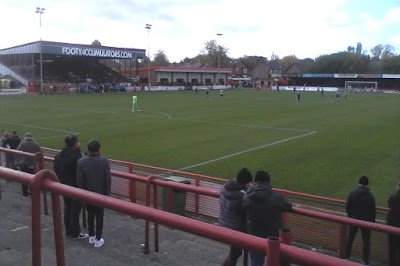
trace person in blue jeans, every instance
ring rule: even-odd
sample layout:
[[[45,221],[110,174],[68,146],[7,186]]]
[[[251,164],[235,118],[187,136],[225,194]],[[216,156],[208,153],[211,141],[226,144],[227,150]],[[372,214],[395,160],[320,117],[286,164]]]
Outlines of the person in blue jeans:
[[[292,207],[291,203],[285,198],[281,192],[275,191],[272,190],[270,179],[270,175],[265,171],[257,171],[254,181],[255,183],[253,187],[249,188],[247,192],[243,197],[243,207],[245,208],[247,215],[247,228],[249,234],[264,238],[272,236],[279,237],[279,231],[282,227],[282,212],[291,211]],[[264,266],[265,256],[266,254],[250,250],[249,252],[252,266]]]

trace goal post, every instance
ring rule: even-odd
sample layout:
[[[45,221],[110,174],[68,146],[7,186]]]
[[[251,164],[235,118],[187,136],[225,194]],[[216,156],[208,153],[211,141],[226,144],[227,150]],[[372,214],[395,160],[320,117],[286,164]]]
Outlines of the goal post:
[[[376,92],[378,88],[378,84],[377,82],[369,81],[345,81],[345,91],[350,92]]]

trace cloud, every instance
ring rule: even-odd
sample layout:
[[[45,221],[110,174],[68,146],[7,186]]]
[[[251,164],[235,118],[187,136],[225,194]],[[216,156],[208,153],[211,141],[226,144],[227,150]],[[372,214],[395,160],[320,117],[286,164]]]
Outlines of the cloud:
[[[365,30],[368,32],[376,32],[380,30],[384,25],[384,23],[379,21],[373,17],[369,14],[364,13],[360,15],[361,20],[363,21]]]
[[[385,14],[385,23],[388,24],[400,23],[400,8],[394,8],[390,10]]]
[[[396,35],[398,36],[392,36],[390,39],[391,44],[396,45],[400,45],[400,35]]]

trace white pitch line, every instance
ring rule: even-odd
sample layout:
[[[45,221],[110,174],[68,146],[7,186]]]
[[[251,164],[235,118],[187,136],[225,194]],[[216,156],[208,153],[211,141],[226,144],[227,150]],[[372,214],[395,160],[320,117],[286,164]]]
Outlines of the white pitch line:
[[[16,228],[11,230],[11,232],[15,232],[21,230],[30,228],[27,226],[21,226],[23,227]]]
[[[235,126],[251,128],[271,129],[286,131],[306,132],[310,132],[310,130],[297,129],[291,128],[272,127],[266,126],[253,125],[239,124],[232,123],[216,122],[199,120],[184,119],[178,118],[172,118],[172,120],[177,120],[193,122],[204,123],[222,125]]]
[[[0,123],[15,125],[20,126],[34,128],[47,130],[52,131],[57,131],[61,132],[70,133],[79,134],[79,132],[68,131],[59,129],[44,127],[30,125],[17,123],[13,122],[5,121],[0,121]]]
[[[190,169],[199,166],[215,162],[221,160],[225,159],[249,152],[267,147],[272,146],[286,142],[292,140],[300,138],[317,133],[316,131],[313,131],[308,133],[289,138],[270,143],[259,146],[245,150],[231,154],[214,159],[188,166],[178,169],[176,169],[180,171]]]

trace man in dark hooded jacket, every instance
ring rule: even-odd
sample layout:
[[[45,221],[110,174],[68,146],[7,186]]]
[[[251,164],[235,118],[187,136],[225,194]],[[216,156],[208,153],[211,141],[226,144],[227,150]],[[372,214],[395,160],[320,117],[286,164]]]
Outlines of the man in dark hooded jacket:
[[[42,152],[42,150],[40,144],[36,142],[34,138],[33,139],[33,134],[29,132],[27,132],[24,139],[19,145],[16,150],[18,150],[29,153],[33,153]],[[31,157],[21,155],[17,155],[15,159],[15,164],[17,169],[24,172],[28,173],[33,174],[35,169],[34,163],[34,159]],[[28,185],[22,184],[22,186],[23,196],[29,197],[28,189],[29,189]]]
[[[246,192],[247,188],[247,184],[252,181],[252,176],[247,168],[242,168],[237,175],[236,180],[231,180],[227,181],[220,191],[220,196],[219,200],[220,204],[220,210],[218,224],[221,226],[237,231],[242,232],[246,232],[246,214],[243,208],[242,203],[243,196]],[[232,266],[236,265],[238,259],[242,253],[242,249],[238,247],[231,246],[229,255],[223,264],[225,266]]]
[[[399,183],[397,193],[390,196],[388,200],[388,205],[390,209],[388,213],[387,218],[386,224],[391,226],[400,227],[400,185]],[[396,266],[400,265],[400,235],[393,235],[389,234],[388,237],[389,262],[389,266]]]
[[[249,234],[264,238],[267,238],[271,236],[279,237],[279,231],[282,227],[282,212],[291,211],[292,207],[291,203],[278,191],[273,191],[271,187],[269,172],[263,171],[257,171],[255,178],[255,185],[249,189],[243,198],[243,205],[247,213],[247,225]],[[251,265],[254,266],[260,266],[264,265],[265,258],[265,254],[253,251],[250,251]]]
[[[366,176],[359,177],[359,186],[355,189],[350,192],[347,198],[346,203],[346,212],[349,218],[367,221],[371,222],[375,222],[376,212],[375,198],[368,188],[369,181]],[[369,264],[370,244],[371,231],[368,229],[361,228],[361,232],[363,241],[363,262],[366,266]],[[351,254],[351,250],[353,241],[355,237],[359,227],[350,225],[348,229],[348,233],[346,242],[345,253],[345,259],[349,259]]]
[[[80,144],[76,135],[70,135],[65,138],[65,145],[59,153],[55,155],[54,165],[54,169],[61,183],[65,184],[70,186],[77,187],[77,162],[82,156],[80,149]],[[89,234],[84,234],[80,232],[79,217],[80,212],[81,208],[81,202],[77,200],[64,196],[64,221],[66,232],[66,236],[76,239],[80,239],[87,238]]]

